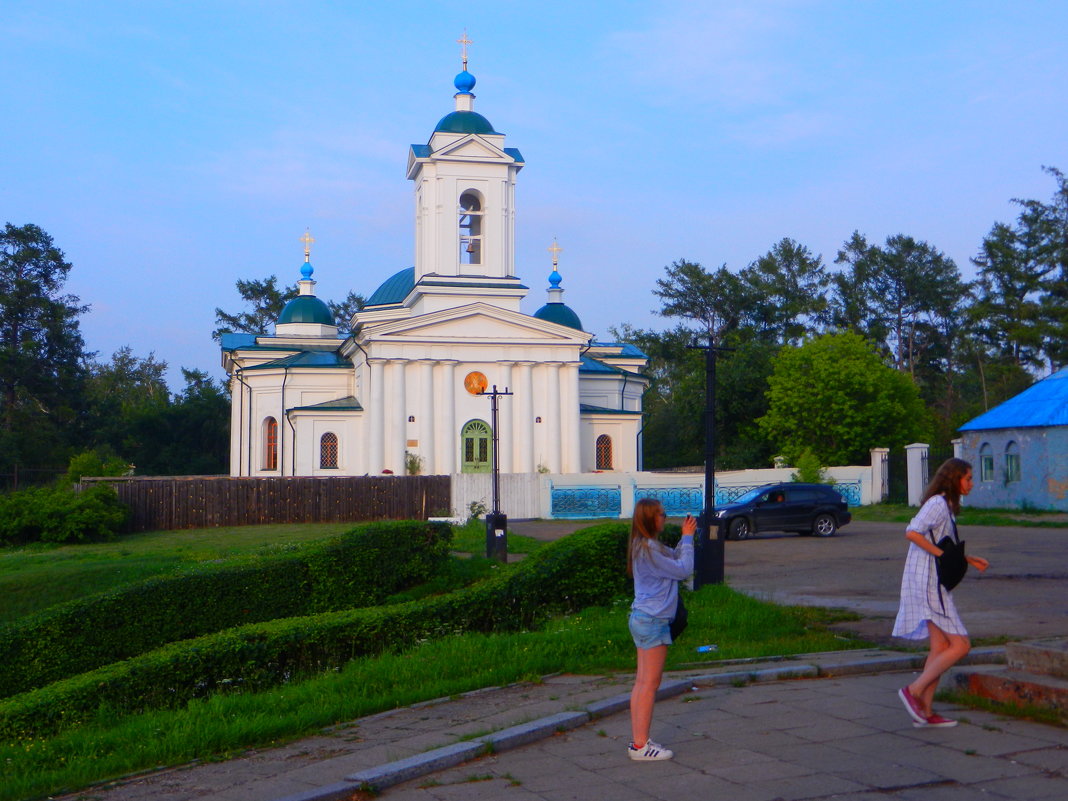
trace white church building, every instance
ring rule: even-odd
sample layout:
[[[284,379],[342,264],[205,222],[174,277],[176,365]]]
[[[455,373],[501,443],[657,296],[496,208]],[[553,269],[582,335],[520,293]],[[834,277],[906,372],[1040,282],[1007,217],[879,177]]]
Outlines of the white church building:
[[[222,335],[222,361],[232,389],[230,471],[233,476],[336,476],[419,473],[440,474],[489,472],[492,460],[491,403],[487,390],[510,391],[499,398],[498,459],[501,473],[573,473],[640,470],[644,354],[630,344],[596,343],[564,301],[554,244],[547,302],[530,315],[520,308],[528,290],[515,271],[516,183],[525,160],[485,118],[473,110],[475,80],[465,66],[456,79],[455,109],[440,120],[427,143],[410,146],[406,176],[414,183],[414,267],[402,269],[379,286],[350,321],[351,334],[341,336],[328,306],[315,295],[307,243],[298,296],[284,307],[272,333]]]

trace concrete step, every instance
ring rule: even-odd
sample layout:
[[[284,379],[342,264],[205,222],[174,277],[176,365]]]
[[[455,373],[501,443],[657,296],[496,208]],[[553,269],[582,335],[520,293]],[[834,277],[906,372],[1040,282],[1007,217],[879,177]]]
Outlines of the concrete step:
[[[1005,646],[1006,659],[1009,669],[1030,673],[1057,677],[1063,679],[1068,679],[1068,639],[1053,639],[1028,642],[1010,643]]]
[[[952,680],[959,689],[994,701],[1022,707],[1030,706],[1058,711],[1064,716],[1068,716],[1068,680],[1056,677],[1009,669],[985,670],[957,669],[952,672]]]

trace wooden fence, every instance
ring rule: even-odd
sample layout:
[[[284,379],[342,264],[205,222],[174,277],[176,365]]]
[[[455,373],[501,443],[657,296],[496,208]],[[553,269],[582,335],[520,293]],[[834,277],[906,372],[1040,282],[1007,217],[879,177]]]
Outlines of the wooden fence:
[[[425,519],[430,516],[448,513],[450,506],[450,478],[446,476],[401,476],[320,478],[300,477],[252,478],[224,477],[146,477],[84,478],[79,487],[102,482],[115,487],[120,499],[132,511],[128,531],[143,531],[282,523],[364,521],[386,519]]]

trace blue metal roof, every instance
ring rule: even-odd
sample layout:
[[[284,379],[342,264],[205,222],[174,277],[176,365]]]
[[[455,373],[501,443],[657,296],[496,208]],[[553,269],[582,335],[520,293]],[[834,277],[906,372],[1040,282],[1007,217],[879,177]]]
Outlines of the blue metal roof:
[[[343,398],[305,406],[292,407],[289,411],[309,410],[328,411],[363,411],[362,407],[357,399],[353,396],[348,396]]]
[[[408,267],[397,272],[380,285],[365,303],[365,307],[400,304],[414,287],[414,267]]]
[[[603,407],[586,404],[580,404],[580,413],[591,414],[605,414],[626,415],[641,416],[642,412],[638,411],[617,409]]]
[[[251,347],[256,345],[256,339],[259,334],[226,332],[220,335],[220,343],[222,350],[233,350]]]
[[[634,375],[635,374],[607,364],[584,355],[580,357],[580,372],[589,373],[619,374]]]
[[[958,431],[969,431],[1010,428],[1041,427],[1068,425],[1068,368],[1065,368],[1036,383],[1021,393],[959,427]]]

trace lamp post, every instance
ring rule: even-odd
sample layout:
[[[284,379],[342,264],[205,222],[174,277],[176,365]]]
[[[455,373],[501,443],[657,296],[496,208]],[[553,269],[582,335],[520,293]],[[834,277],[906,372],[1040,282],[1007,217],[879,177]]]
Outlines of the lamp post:
[[[500,397],[514,395],[507,389],[500,392],[494,384],[490,391],[483,390],[480,394],[489,396],[491,401],[491,430],[492,450],[491,459],[492,481],[492,510],[486,517],[486,558],[495,559],[503,563],[507,561],[507,517],[500,512],[498,415]]]
[[[726,532],[721,531],[717,520],[714,516],[715,496],[715,410],[716,360],[718,351],[732,350],[716,345],[713,336],[709,334],[709,345],[689,345],[690,349],[705,350],[706,398],[704,414],[705,447],[704,496],[704,509],[698,520],[698,528],[695,540],[695,565],[694,590],[706,584],[723,584],[725,560],[724,540]]]

